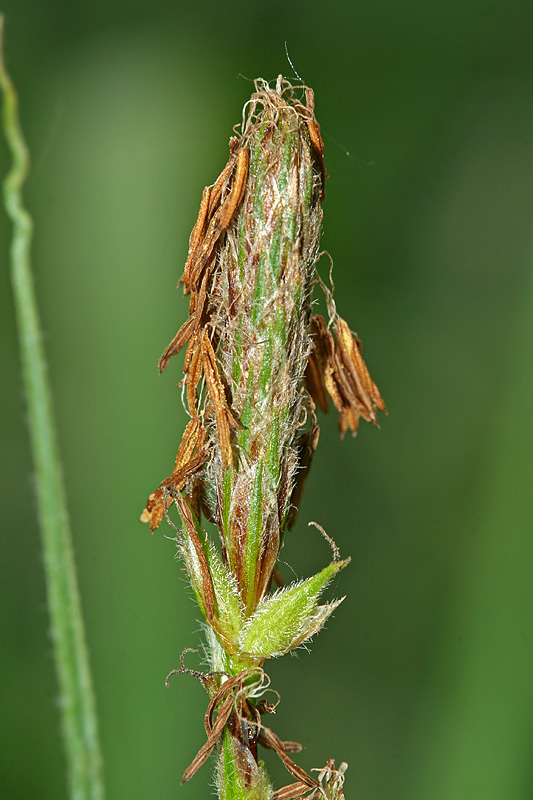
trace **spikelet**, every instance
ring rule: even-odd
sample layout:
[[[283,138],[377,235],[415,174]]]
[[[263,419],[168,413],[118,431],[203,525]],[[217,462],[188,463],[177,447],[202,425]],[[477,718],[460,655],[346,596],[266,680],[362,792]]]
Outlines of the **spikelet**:
[[[206,717],[207,741],[183,776],[188,781],[216,746],[220,798],[256,800],[274,796],[257,756],[257,744],[275,750],[296,782],[275,793],[281,798],[324,791],[321,783],[308,775],[287,754],[300,748],[295,742],[283,742],[262,722],[261,715],[274,709],[262,698],[269,681],[262,669],[264,661],[298,647],[319,631],[340,600],[319,605],[320,596],[332,578],[346,565],[333,542],[333,561],[312,578],[270,591],[284,532],[293,525],[303,486],[318,440],[317,405],[326,411],[328,393],[339,412],[339,429],[356,431],[360,416],[377,425],[376,409],[386,409],[362,359],[360,344],[329,301],[332,332],[322,317],[310,314],[322,220],[325,174],[322,143],[311,89],[304,89],[304,102],[280,75],[274,88],[261,79],[245,108],[241,134],[230,139],[230,159],[216,182],[203,192],[198,218],[190,238],[188,256],[180,284],[189,300],[189,316],[163,353],[159,365],[162,372],[172,357],[186,347],[183,384],[191,419],[184,433],[172,474],[151,495],[141,518],[155,530],[172,504],[176,504],[184,527],[177,541],[199,606],[205,618],[211,673],[199,674],[211,698]],[[200,522],[202,514],[219,528],[221,551],[210,541]]]

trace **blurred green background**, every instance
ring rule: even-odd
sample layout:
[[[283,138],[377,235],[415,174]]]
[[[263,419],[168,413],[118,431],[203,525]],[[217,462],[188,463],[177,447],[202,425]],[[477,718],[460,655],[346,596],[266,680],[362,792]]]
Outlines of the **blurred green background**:
[[[227,159],[227,142],[256,76],[292,75],[283,42],[301,76],[313,87],[326,150],[327,180],[323,242],[335,260],[336,305],[365,343],[365,357],[390,409],[379,432],[364,424],[356,440],[339,441],[334,414],[322,419],[321,439],[296,527],[282,553],[284,575],[310,575],[329,559],[328,547],[307,521],[319,521],[353,561],[329,594],[348,597],[310,650],[269,664],[268,670],[283,699],[272,725],[279,735],[306,744],[298,760],[308,770],[332,757],[349,762],[345,796],[354,800],[520,800],[533,797],[533,585],[532,436],[533,244],[533,11],[530,0],[303,2],[124,0],[5,0],[7,63],[21,95],[22,117],[34,164],[25,195],[35,220],[34,265],[64,461],[80,583],[97,694],[109,799],[208,798],[209,767],[181,788],[178,780],[204,740],[203,717],[207,699],[200,684],[185,676],[163,684],[183,648],[200,643],[198,618],[172,543],[136,522],[148,494],[170,470],[185,421],[177,390],[178,362],[159,378],[156,360],[185,317],[187,304],[176,290],[203,186],[214,181]],[[1,214],[2,527],[0,604],[2,724],[0,728],[0,796],[9,800],[60,800],[67,797],[32,474],[7,261],[9,226]],[[278,787],[291,779],[269,753],[265,758]],[[9,160],[1,143],[0,170],[4,176]]]

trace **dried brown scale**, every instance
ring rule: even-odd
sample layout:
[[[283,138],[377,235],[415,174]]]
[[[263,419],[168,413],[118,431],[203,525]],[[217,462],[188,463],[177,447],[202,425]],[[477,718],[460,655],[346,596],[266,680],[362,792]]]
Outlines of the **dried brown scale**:
[[[354,337],[345,321],[337,315],[333,326],[337,340],[329,330],[325,321],[320,315],[314,315],[311,321],[314,348],[308,363],[306,378],[308,388],[314,400],[323,407],[326,389],[340,414],[339,425],[343,434],[348,426],[353,434],[357,431],[359,416],[377,426],[376,408],[386,413],[386,408],[376,385],[371,379],[361,354],[361,342]]]
[[[149,522],[152,532],[158,527],[164,516],[165,512],[172,503],[176,494],[183,490],[193,477],[201,468],[209,457],[206,449],[202,448],[182,466],[174,471],[171,476],[164,480],[156,491],[151,494],[141,517],[141,522]]]
[[[310,353],[305,375],[305,384],[310,395],[323,412],[326,413],[328,409],[328,400],[326,388],[325,388],[323,375],[315,348]]]
[[[183,277],[181,277],[178,285],[184,283],[186,287],[189,285],[190,275],[190,265],[198,244],[204,237],[206,222],[208,216],[209,206],[211,195],[211,187],[205,187],[203,191],[198,217],[189,240],[189,254],[184,269]]]
[[[310,798],[315,796],[315,791],[305,784],[298,781],[277,790],[274,794],[272,800],[299,800],[306,795],[309,799]],[[313,792],[313,794],[309,796],[308,792]]]
[[[279,738],[272,730],[262,727],[261,740],[265,747],[273,749],[279,757],[291,775],[306,785],[311,788],[317,786],[317,782],[292,760],[287,754],[284,748],[283,743]]]
[[[247,740],[251,737],[255,740],[263,728],[260,714],[257,709],[246,701],[245,692],[245,685],[247,680],[254,675],[254,671],[245,670],[238,675],[227,679],[222,686],[213,692],[204,717],[204,725],[207,736],[207,742],[202,746],[183,776],[182,783],[190,779],[205,761],[214,747],[226,723],[234,734],[239,728],[245,730],[240,735]],[[199,677],[203,681],[204,677],[200,672]]]
[[[182,784],[190,780],[197,771],[208,758],[216,744],[230,716],[234,699],[229,695],[220,708],[216,721],[213,726],[210,736],[205,744],[200,750],[191,764],[184,773],[181,782]]]

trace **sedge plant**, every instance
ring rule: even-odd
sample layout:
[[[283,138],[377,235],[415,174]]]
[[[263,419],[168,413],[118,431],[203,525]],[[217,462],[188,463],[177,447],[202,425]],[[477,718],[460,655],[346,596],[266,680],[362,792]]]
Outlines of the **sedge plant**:
[[[230,139],[228,163],[215,183],[204,190],[181,283],[189,301],[189,316],[162,355],[159,365],[162,372],[174,355],[185,349],[182,389],[189,417],[171,474],[150,496],[141,518],[154,531],[175,504],[181,520],[176,542],[205,623],[207,672],[186,669],[182,655],[181,672],[190,672],[201,680],[209,696],[205,722],[207,740],[182,777],[188,781],[214,751],[219,800],[289,800],[300,797],[342,799],[345,764],[336,769],[332,759],[312,777],[291,758],[301,747],[295,742],[281,740],[264,722],[275,706],[268,701],[265,662],[297,648],[318,632],[340,601],[319,603],[328,582],[347,564],[332,541],[332,560],[316,575],[285,586],[276,565],[285,534],[294,524],[303,486],[318,440],[317,405],[326,411],[329,395],[338,411],[340,431],[356,432],[360,416],[377,425],[376,410],[386,408],[361,356],[361,344],[337,312],[332,295],[317,276],[325,177],[323,145],[314,110],[313,91],[303,86],[298,90],[280,76],[273,87],[261,79],[244,109],[240,133]],[[259,746],[274,750],[290,772],[290,783],[274,792],[261,759]],[[312,313],[312,294],[317,282],[325,289],[329,319]],[[218,544],[208,534],[202,518],[218,528]]]

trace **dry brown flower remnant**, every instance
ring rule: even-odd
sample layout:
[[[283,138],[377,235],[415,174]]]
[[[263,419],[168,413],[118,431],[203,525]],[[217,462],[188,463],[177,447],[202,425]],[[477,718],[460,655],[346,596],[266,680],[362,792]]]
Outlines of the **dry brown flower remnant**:
[[[317,405],[326,411],[328,393],[339,413],[339,430],[356,432],[360,416],[377,425],[376,409],[386,409],[362,358],[361,347],[327,293],[330,321],[311,313],[312,290],[315,285],[325,179],[323,145],[315,115],[312,90],[303,87],[304,103],[293,87],[280,76],[273,88],[260,79],[243,115],[242,134],[231,138],[229,161],[214,185],[204,188],[198,218],[190,237],[188,257],[180,283],[189,297],[189,316],[160,358],[160,371],[186,346],[183,383],[190,415],[172,473],[150,497],[142,516],[154,532],[172,504],[177,505],[183,527],[177,542],[206,623],[210,670],[201,677],[211,698],[206,717],[207,741],[183,777],[189,779],[217,745],[220,798],[288,798],[324,791],[322,785],[293,762],[288,753],[299,748],[295,743],[281,741],[260,719],[273,708],[263,698],[268,681],[263,670],[264,661],[299,646],[317,632],[338,603],[317,604],[324,587],[347,562],[339,559],[335,548],[333,562],[312,578],[270,592],[284,532],[293,525],[305,478],[318,442]],[[258,743],[276,751],[297,782],[272,793],[256,752]],[[201,524],[202,514],[219,528],[220,551],[210,542]],[[341,789],[344,775],[328,762],[333,783]]]

